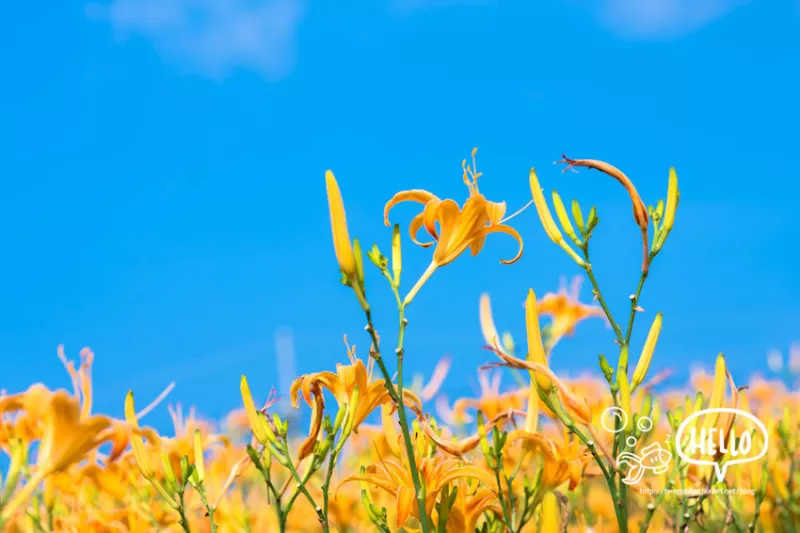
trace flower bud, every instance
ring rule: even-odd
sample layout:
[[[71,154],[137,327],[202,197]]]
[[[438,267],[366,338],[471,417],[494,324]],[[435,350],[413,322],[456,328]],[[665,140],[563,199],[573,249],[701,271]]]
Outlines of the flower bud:
[[[530,170],[530,186],[535,206],[541,222],[549,238],[567,252],[581,267],[585,267],[585,261],[577,255],[577,254],[565,241],[550,212],[534,169]]]
[[[349,235],[345,211],[341,193],[337,182],[332,172],[327,170],[325,177],[334,247],[335,254],[341,270],[351,281],[355,279],[356,273],[356,262],[351,241]]]
[[[557,191],[553,190],[552,193],[552,197],[557,216],[562,227],[566,233],[575,244],[580,247],[583,244],[581,240],[577,235],[574,229],[567,213],[564,205]]]
[[[402,269],[402,254],[401,245],[400,228],[399,224],[395,224],[393,228],[392,241],[392,263],[393,281],[395,286],[399,286]]]
[[[195,470],[197,474],[197,479],[198,483],[202,483],[204,481],[205,477],[204,452],[202,444],[202,437],[199,429],[195,429],[194,434],[194,458]]]
[[[585,234],[586,228],[584,221],[583,215],[579,204],[577,200],[573,200],[571,204],[571,208],[573,217],[574,218],[579,230],[583,234]]]
[[[660,332],[662,325],[662,313],[658,312],[650,329],[638,362],[635,368],[631,383],[631,391],[635,390],[644,380],[650,365],[654,351]]]

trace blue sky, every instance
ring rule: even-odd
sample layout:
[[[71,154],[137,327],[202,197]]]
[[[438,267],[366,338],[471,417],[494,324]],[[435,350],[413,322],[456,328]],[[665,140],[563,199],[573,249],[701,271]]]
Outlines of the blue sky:
[[[421,187],[463,201],[460,162],[478,145],[483,193],[516,209],[529,200],[528,168],[536,166],[544,187],[598,208],[601,220],[595,239],[594,266],[613,308],[623,315],[637,278],[639,242],[626,195],[617,183],[592,171],[563,174],[552,164],[564,150],[571,157],[605,159],[626,171],[649,204],[664,196],[669,165],[677,166],[683,194],[675,228],[644,289],[638,347],[655,312],[664,311],[664,327],[653,367],[675,367],[680,384],[692,365],[710,366],[719,350],[726,353],[737,381],[763,366],[768,349],[787,350],[800,335],[798,212],[797,124],[800,119],[800,5],[791,1],[671,0],[550,0],[545,2],[382,0],[356,8],[296,0],[119,0],[109,3],[14,3],[1,36],[7,77],[0,88],[1,209],[0,386],[15,392],[40,379],[52,387],[68,385],[55,352],[61,342],[73,357],[86,344],[95,350],[96,408],[119,416],[125,392],[133,388],[142,404],[175,379],[172,398],[215,417],[239,405],[238,378],[244,371],[261,397],[277,384],[276,334],[292,331],[298,373],[327,369],[344,360],[343,333],[366,354],[363,319],[351,294],[338,283],[323,182],[324,170],[334,169],[347,205],[351,234],[388,249],[390,230],[382,226],[382,205],[396,190]],[[478,296],[490,292],[498,325],[524,338],[523,300],[529,286],[541,294],[558,289],[559,276],[581,273],[546,237],[533,209],[514,221],[525,239],[525,257],[512,267],[497,262],[514,254],[514,242],[503,236],[492,237],[480,257],[466,256],[436,273],[410,309],[406,359],[410,373],[430,372],[438,358],[449,353],[455,362],[444,391],[451,398],[477,388],[476,367],[488,360],[478,329]],[[583,326],[553,354],[553,368],[574,373],[594,366],[597,353],[615,353],[610,333],[600,321]],[[373,270],[368,290],[383,337],[392,338],[395,319],[391,293]],[[406,290],[428,262],[429,252],[406,244]],[[407,224],[415,210],[403,206],[392,217]],[[159,425],[167,419],[163,408],[149,422]]]

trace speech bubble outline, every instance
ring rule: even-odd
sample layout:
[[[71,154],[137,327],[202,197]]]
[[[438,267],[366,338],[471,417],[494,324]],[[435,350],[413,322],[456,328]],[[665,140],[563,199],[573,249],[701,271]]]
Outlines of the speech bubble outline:
[[[765,425],[751,413],[734,408],[722,407],[720,408],[709,408],[698,411],[692,414],[682,422],[677,431],[675,438],[676,450],[680,458],[690,464],[713,466],[715,471],[716,477],[718,482],[722,482],[729,466],[757,461],[766,455],[769,444],[769,436]],[[684,431],[689,422],[702,415],[711,413],[726,413],[744,417],[754,422],[763,435],[764,441],[762,449],[758,455],[742,459],[734,459],[727,462],[722,465],[715,461],[704,460],[691,458],[684,453],[682,446],[682,439]]]

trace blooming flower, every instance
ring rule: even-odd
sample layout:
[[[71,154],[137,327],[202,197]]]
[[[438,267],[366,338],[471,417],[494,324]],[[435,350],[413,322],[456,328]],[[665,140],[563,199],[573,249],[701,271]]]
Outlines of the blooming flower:
[[[389,226],[389,213],[394,206],[402,202],[411,201],[423,204],[423,212],[413,218],[409,228],[412,238],[417,245],[427,248],[434,242],[419,242],[416,237],[418,231],[423,227],[437,244],[432,261],[437,267],[449,264],[469,248],[474,256],[482,250],[487,236],[492,233],[504,233],[513,237],[519,244],[518,254],[510,260],[501,260],[505,264],[515,263],[523,254],[522,238],[516,230],[503,224],[512,217],[504,218],[507,204],[488,201],[478,190],[478,180],[482,174],[475,169],[475,154],[478,149],[474,149],[472,166],[462,163],[463,179],[469,191],[469,197],[461,208],[454,200],[448,199],[442,200],[430,192],[420,189],[401,191],[394,195],[384,207],[384,223]]]

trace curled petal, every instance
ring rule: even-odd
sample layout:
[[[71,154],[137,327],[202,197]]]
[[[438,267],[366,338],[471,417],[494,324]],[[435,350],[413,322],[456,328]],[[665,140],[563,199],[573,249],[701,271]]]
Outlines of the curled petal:
[[[523,242],[520,234],[514,229],[509,226],[503,225],[493,225],[482,230],[484,236],[493,233],[503,233],[511,236],[518,242],[519,246],[517,254],[510,260],[501,260],[501,264],[513,264],[521,258],[523,254]]]
[[[442,201],[436,198],[427,203],[423,211],[423,224],[426,230],[435,240],[439,241],[439,234],[435,224],[437,220],[437,214]]]
[[[312,453],[320,431],[324,410],[324,400],[322,392],[316,383],[313,389],[313,395],[314,403],[312,407],[311,424],[308,437],[303,442],[298,453],[298,459],[302,460]]]
[[[416,215],[412,220],[409,226],[409,233],[411,238],[414,243],[424,248],[429,248],[435,241],[425,242],[421,242],[415,237],[424,224],[424,212]]]
[[[432,200],[439,200],[436,196],[425,190],[418,189],[414,190],[401,191],[397,193],[385,204],[384,211],[384,222],[386,226],[390,225],[388,216],[391,209],[396,205],[403,202],[411,201],[423,204],[426,204]]]

